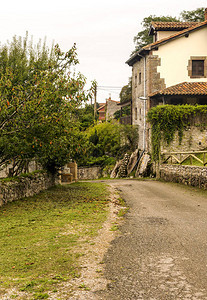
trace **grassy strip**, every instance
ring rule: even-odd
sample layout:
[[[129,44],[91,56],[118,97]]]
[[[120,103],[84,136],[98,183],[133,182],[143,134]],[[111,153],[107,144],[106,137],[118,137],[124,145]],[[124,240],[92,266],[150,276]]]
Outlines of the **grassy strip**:
[[[39,195],[10,203],[0,208],[0,279],[1,285],[0,296],[6,288],[16,287],[22,291],[26,291],[30,294],[29,299],[43,299],[48,297],[47,291],[56,291],[58,283],[79,276],[78,258],[83,254],[74,249],[81,249],[81,244],[86,242],[97,233],[106,218],[107,210],[106,211],[108,192],[106,186],[102,183],[85,183],[81,182],[66,186],[59,186],[39,194]]]

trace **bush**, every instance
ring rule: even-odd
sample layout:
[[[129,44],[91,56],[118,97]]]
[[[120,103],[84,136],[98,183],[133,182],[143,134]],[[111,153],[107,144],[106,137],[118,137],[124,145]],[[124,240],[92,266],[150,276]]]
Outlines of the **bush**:
[[[82,155],[79,150],[77,157],[76,158],[79,165],[100,165],[104,167],[108,165],[114,165],[116,160],[121,158],[126,152],[133,152],[136,148],[138,144],[138,132],[137,127],[132,126],[128,125],[122,125],[117,122],[106,122],[104,123],[98,124],[86,130],[83,139],[85,141],[83,144]]]

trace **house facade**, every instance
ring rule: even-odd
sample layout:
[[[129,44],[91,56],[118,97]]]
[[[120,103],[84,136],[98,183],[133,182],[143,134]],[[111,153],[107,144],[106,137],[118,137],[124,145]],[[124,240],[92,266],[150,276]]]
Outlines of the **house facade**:
[[[106,98],[106,103],[100,103],[98,108],[97,111],[99,115],[99,121],[107,121],[114,118],[114,113],[121,108],[118,107],[119,102],[111,99],[111,97],[110,96],[107,100]]]
[[[99,103],[99,106],[97,110],[98,114],[98,120],[102,122],[103,121],[105,121],[105,108],[106,104],[104,103]]]
[[[130,58],[126,63],[132,67],[132,125],[139,125],[139,148],[143,150],[149,151],[149,138],[150,132],[146,120],[147,113],[150,108],[157,105],[170,104],[207,104],[207,10],[205,10],[205,21],[200,23],[190,22],[152,22],[151,28],[149,34],[153,35],[153,43],[146,46],[141,49],[134,54]]]

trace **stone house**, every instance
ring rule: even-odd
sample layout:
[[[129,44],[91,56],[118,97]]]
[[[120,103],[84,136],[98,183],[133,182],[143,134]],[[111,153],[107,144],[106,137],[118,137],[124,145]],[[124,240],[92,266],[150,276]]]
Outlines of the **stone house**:
[[[114,116],[113,116],[116,111],[120,109],[118,105],[119,103],[119,101],[112,100],[110,96],[107,100],[106,98],[106,103],[104,103],[100,104],[98,109],[97,110],[97,111],[99,115],[99,121],[107,121],[111,119],[113,119]]]
[[[149,34],[153,36],[153,42],[139,50],[128,59],[126,63],[132,67],[132,125],[139,125],[139,148],[143,150],[150,151],[149,146],[149,142],[150,130],[146,121],[146,116],[149,109],[153,106],[167,104],[207,104],[207,8],[205,11],[205,21],[200,23],[196,22],[152,22]]]
[[[106,104],[104,103],[99,103],[99,106],[97,110],[98,116],[98,120],[101,121],[105,121],[105,108]]]

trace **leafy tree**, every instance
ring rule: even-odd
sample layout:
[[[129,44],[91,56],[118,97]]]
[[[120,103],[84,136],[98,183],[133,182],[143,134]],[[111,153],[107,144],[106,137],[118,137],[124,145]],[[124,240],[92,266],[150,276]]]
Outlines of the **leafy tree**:
[[[120,103],[124,103],[130,101],[132,98],[132,77],[130,77],[129,80],[128,84],[122,87],[119,97],[120,97]]]
[[[77,122],[81,123],[80,124],[80,130],[83,131],[87,129],[89,127],[95,123],[93,122],[98,120],[98,116],[97,114],[94,121],[94,106],[94,105],[89,104],[85,104],[85,106],[80,108],[77,112]],[[98,108],[98,104],[97,102],[97,106]]]
[[[185,10],[180,13],[181,19],[182,21],[187,22],[200,22],[204,21],[204,14],[205,8],[198,8],[198,9],[191,11],[185,11]]]
[[[150,15],[149,17],[145,17],[142,22],[143,30],[139,32],[138,33],[134,38],[135,46],[135,51],[140,49],[148,44],[152,43],[153,39],[153,37],[149,35],[150,26],[152,21],[171,22],[176,22],[180,21],[185,22],[199,22],[204,21],[204,8],[198,8],[198,9],[190,11],[185,11],[185,10],[181,12],[179,18],[174,17],[170,16],[162,16],[158,17],[154,15]]]
[[[123,103],[131,101],[132,97],[132,77],[130,77],[127,85],[123,86],[119,95],[120,99],[120,103]],[[126,106],[122,108],[122,116],[126,116],[131,114],[131,111],[130,106]],[[119,110],[114,113],[114,118],[118,120],[121,116],[121,110]]]
[[[0,166],[12,160],[16,169],[13,170],[13,174],[20,172],[24,165],[30,160],[35,158],[48,170],[53,173],[71,157],[75,154],[77,144],[79,139],[77,135],[75,114],[81,103],[90,97],[90,93],[84,92],[85,78],[80,74],[76,75],[70,73],[70,67],[78,63],[75,44],[67,53],[62,52],[58,45],[53,46],[52,49],[47,48],[45,44],[41,45],[33,46],[26,35],[25,39],[14,37],[12,42],[5,45],[0,48],[0,143]]]
[[[122,117],[129,116],[131,113],[131,108],[129,104],[128,106],[126,106],[122,108],[122,112],[121,110],[116,111],[114,114],[114,119],[118,120]]]

